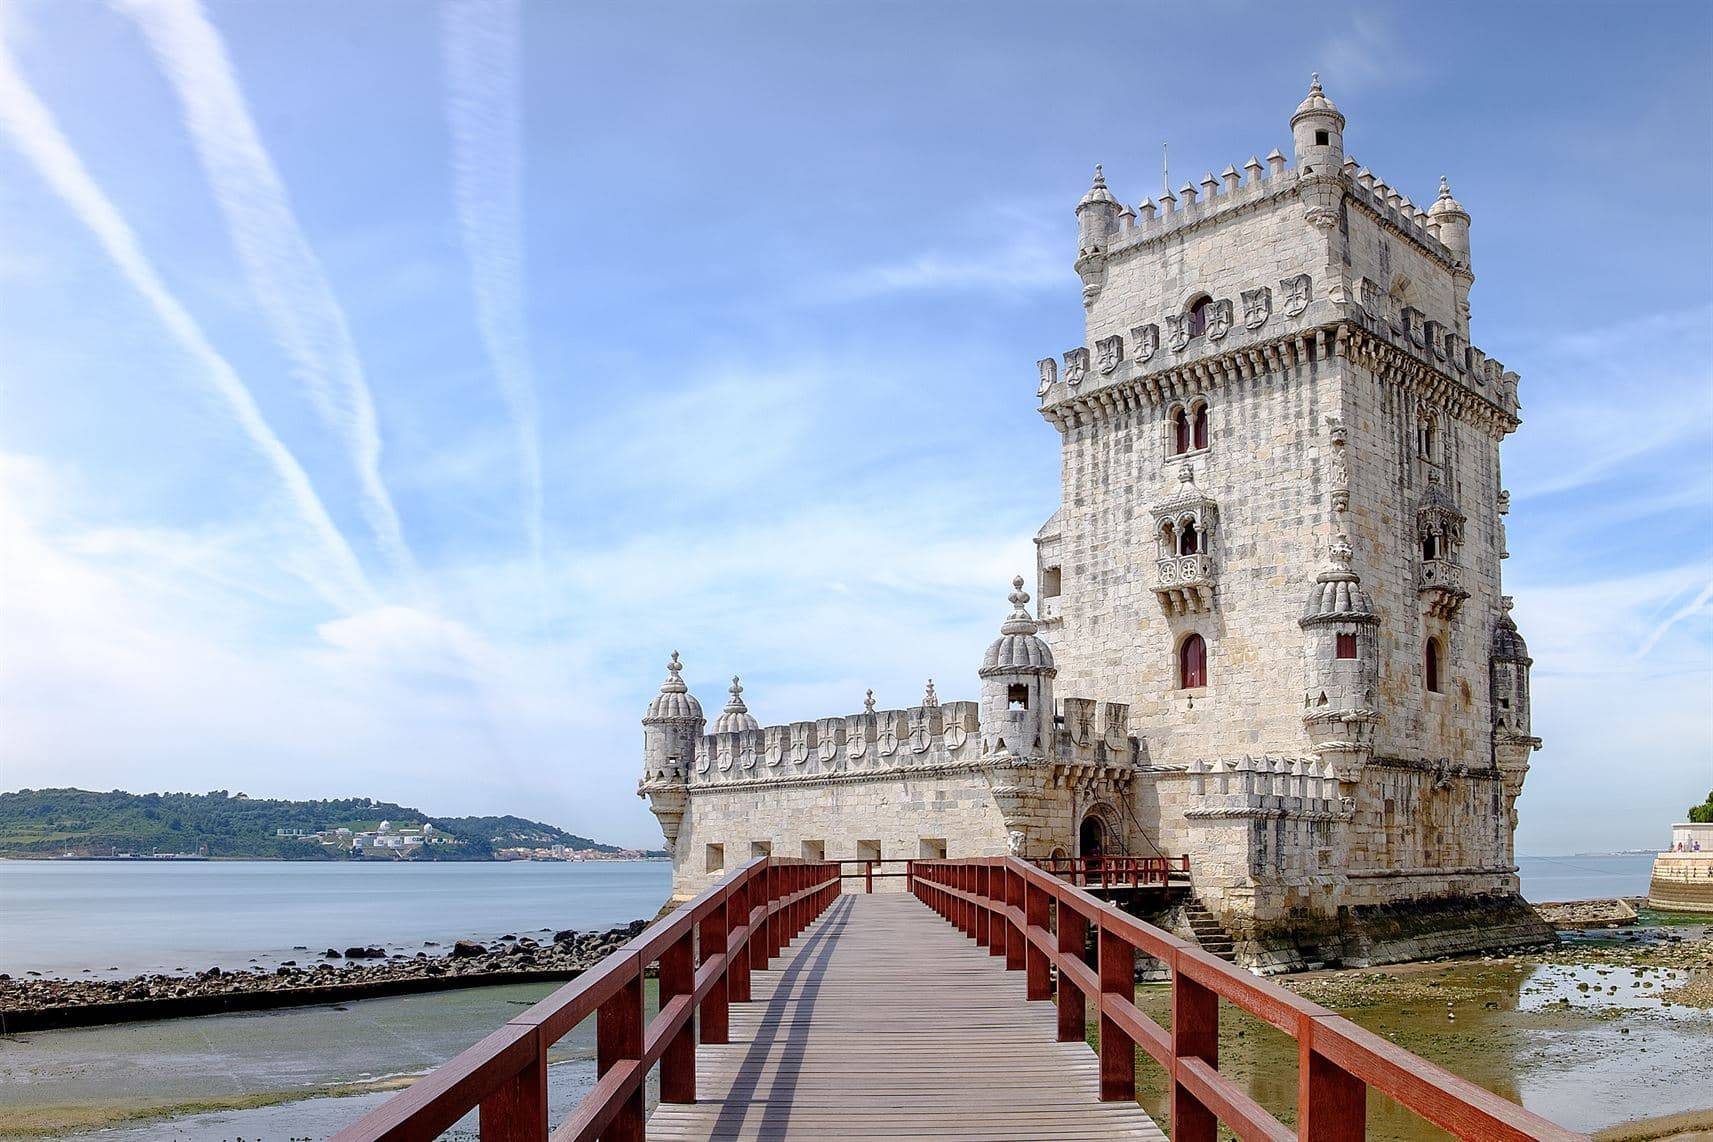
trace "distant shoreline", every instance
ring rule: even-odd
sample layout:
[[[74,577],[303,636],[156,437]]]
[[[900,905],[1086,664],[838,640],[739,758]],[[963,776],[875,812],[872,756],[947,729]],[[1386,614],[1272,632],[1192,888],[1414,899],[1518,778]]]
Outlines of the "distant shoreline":
[[[449,859],[431,859],[412,857],[294,857],[231,855],[211,856],[189,855],[73,856],[14,852],[0,854],[0,862],[59,863],[171,864],[194,863],[266,863],[316,865],[373,865],[530,864],[613,864],[670,862],[667,856],[636,856],[575,859],[557,858],[537,858],[523,859],[488,857]]]

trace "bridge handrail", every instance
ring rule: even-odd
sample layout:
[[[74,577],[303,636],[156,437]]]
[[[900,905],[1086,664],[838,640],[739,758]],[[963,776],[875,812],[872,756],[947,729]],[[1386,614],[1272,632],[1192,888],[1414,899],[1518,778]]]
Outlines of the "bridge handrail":
[[[916,895],[1014,970],[1025,970],[1028,999],[1045,1000],[1053,996],[1052,968],[1058,977],[1058,1039],[1083,1041],[1090,1002],[1099,1016],[1100,1099],[1135,1101],[1136,1049],[1146,1051],[1169,1075],[1172,1142],[1213,1142],[1221,1122],[1243,1140],[1357,1142],[1365,1137],[1367,1092],[1370,1087],[1459,1138],[1486,1141],[1586,1142],[1586,1138],[1413,1054],[1269,980],[1256,977],[1157,927],[1145,923],[1033,864],[1013,857],[916,861],[912,883]],[[1218,1068],[1219,1004],[1222,998],[1297,1040],[1299,1056],[1297,1131],[1284,1126]],[[1171,970],[1173,1026],[1164,1029],[1135,1006],[1134,964],[1137,951],[1158,959]],[[1083,958],[1090,928],[1094,931],[1098,968],[1091,968]]]
[[[1104,889],[1130,887],[1169,886],[1172,873],[1189,873],[1189,855],[1185,854],[1179,857],[1116,855],[1112,856],[1050,857],[1034,858],[1033,864],[1078,886],[1098,886]]]
[[[759,970],[839,895],[838,864],[760,856],[649,927],[582,974],[335,1135],[335,1142],[402,1142],[436,1138],[470,1111],[479,1108],[480,1137],[486,1142],[548,1139],[547,1050],[591,1014],[596,1017],[598,1080],[551,1137],[570,1140],[644,1136],[644,1081],[654,1064],[661,1063],[660,1096],[663,1102],[695,1102],[696,1023],[703,1043],[728,1042],[728,1004],[750,999],[750,971]],[[653,1019],[643,1022],[644,969],[659,965],[659,1009]]]

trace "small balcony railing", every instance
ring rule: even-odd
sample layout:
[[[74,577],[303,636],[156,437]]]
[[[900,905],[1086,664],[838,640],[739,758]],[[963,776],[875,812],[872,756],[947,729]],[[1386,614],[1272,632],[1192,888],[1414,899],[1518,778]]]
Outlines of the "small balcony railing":
[[[1215,570],[1213,557],[1206,553],[1171,556],[1157,559],[1155,590],[1163,605],[1170,613],[1185,613],[1210,609],[1213,601]]]

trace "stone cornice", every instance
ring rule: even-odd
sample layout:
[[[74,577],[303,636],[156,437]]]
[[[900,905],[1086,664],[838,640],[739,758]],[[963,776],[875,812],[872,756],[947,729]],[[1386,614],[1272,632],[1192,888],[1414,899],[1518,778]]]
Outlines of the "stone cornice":
[[[1521,423],[1513,413],[1461,382],[1444,362],[1429,362],[1418,345],[1407,351],[1388,337],[1364,326],[1373,322],[1358,307],[1350,306],[1351,315],[1209,356],[1144,372],[1131,364],[1127,373],[1098,386],[1084,389],[1040,408],[1041,415],[1063,434],[1082,426],[1102,422],[1133,411],[1150,410],[1234,383],[1294,370],[1334,356],[1345,358],[1407,392],[1440,405],[1458,417],[1477,423],[1497,439],[1514,430]]]

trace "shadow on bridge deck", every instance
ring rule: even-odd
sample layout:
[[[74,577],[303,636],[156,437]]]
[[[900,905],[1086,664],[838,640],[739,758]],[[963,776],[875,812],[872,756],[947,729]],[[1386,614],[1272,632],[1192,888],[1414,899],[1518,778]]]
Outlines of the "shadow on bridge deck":
[[[731,1005],[729,1044],[701,1046],[696,1054],[698,1102],[660,1105],[649,1121],[650,1139],[825,1139],[885,1137],[951,1139],[1165,1139],[1164,1135],[1135,1103],[1099,1102],[1099,1059],[1082,1043],[1056,1043],[1053,1005],[1027,1002],[1022,972],[1005,972],[1003,959],[991,957],[911,895],[843,895],[786,948],[770,969],[752,975],[752,1002]]]

